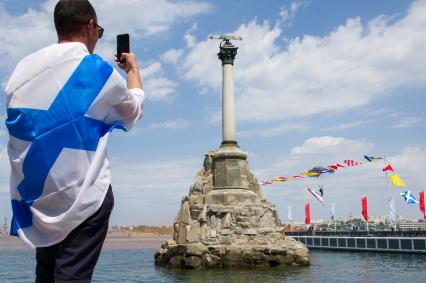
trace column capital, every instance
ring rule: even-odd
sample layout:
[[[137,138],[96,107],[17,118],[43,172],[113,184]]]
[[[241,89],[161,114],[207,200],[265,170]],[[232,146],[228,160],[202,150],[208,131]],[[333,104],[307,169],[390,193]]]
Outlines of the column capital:
[[[235,57],[236,56],[238,47],[235,47],[229,40],[225,40],[225,41],[220,47],[220,52],[217,54],[220,60],[222,61],[222,65],[229,64],[233,65]]]

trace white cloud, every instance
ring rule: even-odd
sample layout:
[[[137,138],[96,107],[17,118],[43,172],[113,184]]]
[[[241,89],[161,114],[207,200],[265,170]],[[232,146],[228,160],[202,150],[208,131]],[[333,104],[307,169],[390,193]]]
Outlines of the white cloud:
[[[407,128],[413,126],[417,124],[422,123],[425,121],[423,118],[415,117],[403,117],[395,124],[390,127],[393,128]]]
[[[0,53],[0,59],[2,63],[3,75],[9,73],[11,70],[21,58],[38,49],[53,43],[56,41],[56,33],[54,29],[53,15],[47,6],[41,6],[40,10],[34,10],[30,9],[22,15],[14,16],[9,14],[6,10],[3,5],[0,5],[0,45],[2,49]]]
[[[9,182],[10,168],[8,156],[6,147],[1,147],[0,145],[0,193],[3,192],[9,192]]]
[[[355,155],[362,156],[361,154],[369,151],[373,149],[373,145],[369,143],[364,140],[351,140],[341,137],[324,136],[320,137],[313,137],[308,139],[300,146],[293,147],[290,153],[295,155],[304,154],[332,154],[334,155],[343,153],[347,155]]]
[[[172,64],[176,64],[177,62],[181,57],[183,53],[183,50],[177,49],[170,49],[162,54],[161,57],[160,57],[163,62]]]
[[[329,218],[329,206],[335,200],[338,217],[347,216],[350,212],[354,217],[360,216],[360,199],[363,195],[368,197],[370,215],[383,215],[388,213],[389,209],[387,204],[388,194],[385,175],[382,169],[385,165],[383,161],[373,163],[366,162],[359,166],[340,169],[333,174],[325,174],[317,178],[308,178],[271,185],[263,186],[263,190],[268,200],[277,205],[278,211],[282,219],[286,212],[285,208],[291,204],[295,209],[295,217],[303,220],[303,205],[308,200],[311,204],[313,218]],[[256,176],[259,180],[269,180],[278,175],[289,177],[305,171],[315,166],[327,166],[348,159],[360,161],[363,155],[373,151],[372,144],[363,140],[350,140],[345,138],[325,137],[307,139],[302,145],[296,147],[304,153],[295,154],[275,153],[265,162],[266,168],[255,168]],[[424,177],[424,164],[426,164],[426,147],[423,145],[405,146],[398,152],[387,157],[387,161],[391,163],[396,172],[407,185],[404,189],[390,186],[390,192],[396,199],[397,213],[407,217],[421,218],[418,210],[404,204],[398,193],[406,189],[410,190],[416,195],[426,187],[426,181]],[[316,188],[321,184],[325,187],[325,208],[321,206],[303,189],[307,187]]]
[[[115,52],[115,35],[124,32],[131,34],[133,38],[138,39],[142,36],[151,36],[168,30],[179,21],[212,11],[213,6],[205,2],[185,1],[176,2],[167,0],[143,0],[121,1],[118,5],[116,0],[94,0],[90,1],[96,9],[100,25],[105,28],[104,36],[97,46],[96,52],[103,56],[106,60],[113,61],[112,56]],[[41,3],[38,9],[30,9],[20,15],[12,15],[7,12],[3,5],[0,5],[0,44],[2,48],[0,59],[2,63],[2,75],[8,75],[21,58],[43,47],[53,43],[57,41],[53,20],[53,10],[58,0],[48,0]]]
[[[149,99],[156,100],[169,101],[171,98],[171,96],[175,91],[177,84],[171,80],[165,77],[162,67],[161,63],[155,62],[144,68],[140,71],[144,89],[146,94]]]
[[[190,126],[191,124],[190,122],[184,119],[177,119],[175,120],[167,121],[163,122],[153,123],[150,127],[154,129],[171,129],[173,130],[184,129]]]
[[[286,6],[282,6],[279,14],[281,18],[281,21],[282,23],[290,25],[296,14],[300,9],[304,9],[311,4],[307,1],[295,1],[291,3],[290,8],[286,8]]]
[[[101,25],[106,27],[106,30],[111,36],[125,32],[132,34],[138,38],[144,35],[151,35],[160,33],[168,30],[177,22],[194,16],[211,12],[213,8],[211,4],[200,1],[178,1],[178,2],[166,0],[143,0],[121,1],[118,6],[116,0],[93,0],[93,4],[97,12]]]
[[[259,23],[255,20],[241,26],[230,33],[242,36],[244,40],[236,43],[239,47],[235,65],[235,77],[238,114],[241,120],[257,120],[266,121],[281,120],[288,117],[308,116],[320,113],[340,112],[365,105],[402,87],[416,87],[425,85],[426,59],[423,53],[426,43],[424,32],[426,25],[426,1],[417,1],[412,4],[405,16],[397,20],[392,20],[383,16],[379,16],[363,26],[360,18],[351,18],[324,37],[307,35],[290,39],[285,47],[280,39],[282,31],[280,27],[267,22]],[[221,83],[220,62],[217,58],[217,42],[212,40],[204,40],[195,43],[186,56],[182,71],[184,78],[195,81],[200,87],[220,89]]]
[[[129,224],[149,224],[153,225],[172,224],[173,220],[179,209],[181,199],[188,194],[190,186],[194,181],[197,173],[202,167],[203,157],[197,158],[189,157],[147,160],[135,160],[130,157],[122,157],[117,159],[111,158],[112,174],[112,184],[117,202],[115,209],[117,216],[113,215],[112,223]]]
[[[0,137],[3,137],[7,135],[7,133],[5,131],[0,129]]]
[[[242,137],[254,137],[269,138],[279,136],[285,133],[290,131],[305,130],[309,128],[306,124],[285,123],[285,124],[274,127],[269,128],[265,127],[260,129],[250,130],[244,130],[239,132],[238,135]]]
[[[374,120],[368,120],[364,121],[359,120],[355,121],[347,123],[342,123],[334,126],[323,128],[322,131],[334,131],[345,130],[361,126],[362,125],[369,123],[370,123]]]
[[[424,177],[424,166],[426,163],[426,147],[418,146],[407,146],[402,149],[401,153],[393,155],[387,158],[387,159],[395,170],[406,183],[409,190],[425,190],[426,184],[426,180]]]

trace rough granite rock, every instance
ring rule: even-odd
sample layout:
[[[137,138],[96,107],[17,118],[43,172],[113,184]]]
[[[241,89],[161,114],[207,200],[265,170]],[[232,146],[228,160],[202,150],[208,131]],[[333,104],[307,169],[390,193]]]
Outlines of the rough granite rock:
[[[248,185],[246,189],[217,190],[214,186],[214,162],[216,152],[210,151],[205,157],[202,170],[198,172],[195,182],[190,188],[188,196],[183,198],[181,207],[175,220],[173,240],[169,240],[164,243],[155,255],[155,264],[165,267],[195,269],[217,267],[256,267],[299,265],[309,265],[309,251],[303,244],[281,233],[281,224],[275,206],[271,203],[267,202],[254,175],[249,171],[248,162],[244,159],[234,163],[230,166],[244,166],[238,170],[244,173],[244,182]]]

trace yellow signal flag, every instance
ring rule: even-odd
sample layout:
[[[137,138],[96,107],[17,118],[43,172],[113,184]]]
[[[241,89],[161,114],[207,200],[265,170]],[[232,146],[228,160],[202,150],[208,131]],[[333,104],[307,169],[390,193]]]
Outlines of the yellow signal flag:
[[[321,174],[316,172],[311,172],[307,171],[309,172],[303,172],[307,174],[303,174],[306,175],[309,177],[317,177]]]
[[[393,174],[393,173],[389,175],[390,178],[393,186],[402,187],[406,187],[406,185],[400,178],[397,174]]]

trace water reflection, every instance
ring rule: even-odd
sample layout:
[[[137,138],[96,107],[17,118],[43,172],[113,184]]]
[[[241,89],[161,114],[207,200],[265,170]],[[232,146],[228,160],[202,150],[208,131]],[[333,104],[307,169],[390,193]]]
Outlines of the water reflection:
[[[311,251],[311,267],[285,267],[242,269],[183,270],[172,270],[156,267],[153,262],[155,249],[141,249],[139,250],[119,250],[103,251],[95,270],[93,283],[122,282],[196,282],[206,283],[213,282],[217,283],[236,282],[248,283],[253,282],[257,283],[276,282],[404,282],[408,283],[417,282],[426,282],[426,255],[395,254],[354,252],[318,251]],[[35,260],[33,251],[13,251],[0,249],[0,282],[17,283],[34,282],[34,276]]]
[[[173,277],[173,282],[187,282],[191,283],[193,282],[214,283],[221,282],[225,283],[238,282],[281,282],[289,280],[295,280],[307,272],[309,272],[309,267],[288,267],[284,268],[280,267],[276,267],[272,268],[264,268],[242,269],[222,269],[198,270],[168,270],[163,268],[159,268],[158,271],[169,277]]]

